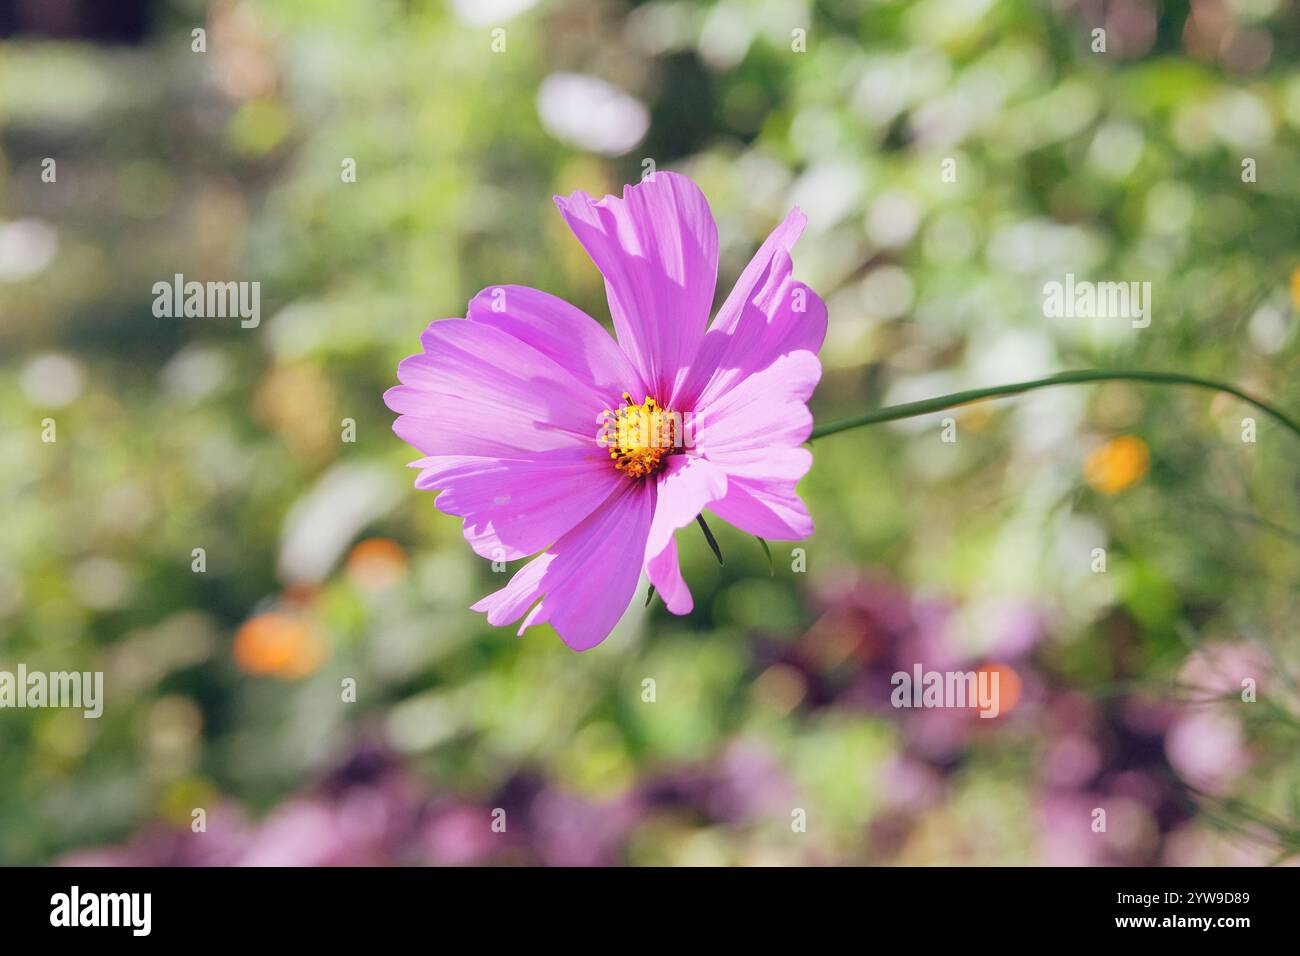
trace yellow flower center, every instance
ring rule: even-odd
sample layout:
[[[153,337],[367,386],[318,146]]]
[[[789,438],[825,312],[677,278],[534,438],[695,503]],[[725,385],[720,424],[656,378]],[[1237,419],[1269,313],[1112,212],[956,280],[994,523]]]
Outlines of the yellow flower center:
[[[664,459],[682,445],[682,418],[678,413],[661,408],[653,398],[647,396],[641,404],[634,404],[630,394],[625,392],[623,396],[626,404],[616,410],[606,410],[604,440],[615,468],[631,478],[643,478],[659,470],[665,463]]]

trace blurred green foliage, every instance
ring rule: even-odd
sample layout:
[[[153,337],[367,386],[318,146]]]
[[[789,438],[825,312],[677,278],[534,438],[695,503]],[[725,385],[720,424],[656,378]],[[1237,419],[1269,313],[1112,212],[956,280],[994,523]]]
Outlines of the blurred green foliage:
[[[545,288],[607,321],[601,280],[550,204],[553,193],[617,191],[653,163],[692,174],[710,199],[723,243],[720,295],[793,203],[810,215],[795,269],[830,305],[816,418],[1073,367],[1171,368],[1229,380],[1299,411],[1300,36],[1294,2],[1039,4],[1015,0],[450,3],[270,1],[161,4],[139,44],[19,34],[0,43],[0,666],[106,672],[106,714],[96,722],[69,711],[0,711],[0,863],[42,863],[165,825],[189,836],[192,808],[228,808],[243,819],[224,859],[318,860],[269,824],[305,801],[337,811],[338,775],[373,747],[410,779],[416,810],[391,795],[388,770],[361,777],[410,816],[416,840],[343,841],[339,816],[310,820],[342,849],[325,861],[737,863],[1266,862],[1297,851],[1296,646],[1300,446],[1262,419],[1254,444],[1240,440],[1245,407],[1201,394],[1118,385],[1068,389],[959,410],[956,443],[940,442],[937,416],[824,439],[802,488],[819,529],[802,547],[773,542],[774,575],[757,542],[713,522],[728,562],[720,569],[693,528],[678,535],[697,611],[682,620],[640,602],[601,648],[576,656],[544,629],[519,639],[466,609],[502,581],[412,483],[381,395],[427,322],[459,313],[481,287],[508,282]],[[888,709],[888,674],[917,639],[961,663],[1011,661],[1025,684],[1020,706],[990,726]],[[612,157],[542,122],[538,90],[557,71],[602,78],[646,108],[646,134]],[[1153,322],[1043,318],[1041,285],[1065,275],[1153,283]],[[174,276],[262,282],[262,321],[154,318],[151,287]],[[1111,495],[1086,480],[1088,455],[1118,435],[1141,436],[1151,460]],[[484,829],[494,806],[520,807],[529,840],[497,846],[448,837],[457,807]],[[1187,669],[1231,703],[1245,674],[1261,686],[1255,705],[1197,703]],[[1090,808],[1113,807],[1111,833],[1089,841]],[[1226,670],[1202,667],[1206,646],[1241,650]],[[198,859],[174,848],[128,859]]]

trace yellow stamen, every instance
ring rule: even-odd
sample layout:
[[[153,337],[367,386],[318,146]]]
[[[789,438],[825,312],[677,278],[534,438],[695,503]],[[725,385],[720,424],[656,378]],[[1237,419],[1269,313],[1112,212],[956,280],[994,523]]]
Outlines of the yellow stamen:
[[[648,395],[641,404],[634,404],[630,394],[626,392],[622,395],[626,404],[615,411],[606,410],[606,441],[614,467],[631,478],[643,478],[659,470],[665,463],[664,459],[682,444],[682,420],[679,414],[659,407],[656,401]]]

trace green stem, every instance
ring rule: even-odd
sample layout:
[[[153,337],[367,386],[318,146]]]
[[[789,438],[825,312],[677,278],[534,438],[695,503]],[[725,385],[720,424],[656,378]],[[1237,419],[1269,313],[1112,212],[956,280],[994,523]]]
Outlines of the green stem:
[[[1187,385],[1229,394],[1255,407],[1278,421],[1300,438],[1300,422],[1280,410],[1231,385],[1182,373],[1140,371],[1074,370],[1031,381],[967,390],[929,399],[881,408],[852,418],[814,428],[809,440],[822,438],[848,429],[932,413],[983,399],[1019,394],[1041,388],[1059,385],[1095,382],[1118,381]]]

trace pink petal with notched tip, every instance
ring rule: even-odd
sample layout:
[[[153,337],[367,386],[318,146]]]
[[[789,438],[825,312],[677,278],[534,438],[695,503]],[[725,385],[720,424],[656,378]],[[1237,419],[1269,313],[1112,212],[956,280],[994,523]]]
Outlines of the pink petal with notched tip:
[[[664,404],[670,398],[694,357],[707,325],[716,285],[718,253],[717,229],[705,198],[693,181],[677,174],[660,171],[638,185],[624,188],[623,197],[607,196],[597,202],[584,192],[554,199],[562,215],[605,279],[608,301],[618,341],[653,398]]]
[[[686,379],[674,400],[677,407],[692,408],[705,404],[753,372],[764,369],[782,355],[797,351],[818,352],[825,338],[828,317],[823,301],[807,286],[794,280],[789,252],[804,227],[807,218],[796,208],[768,237],[743,272],[707,332]]]

